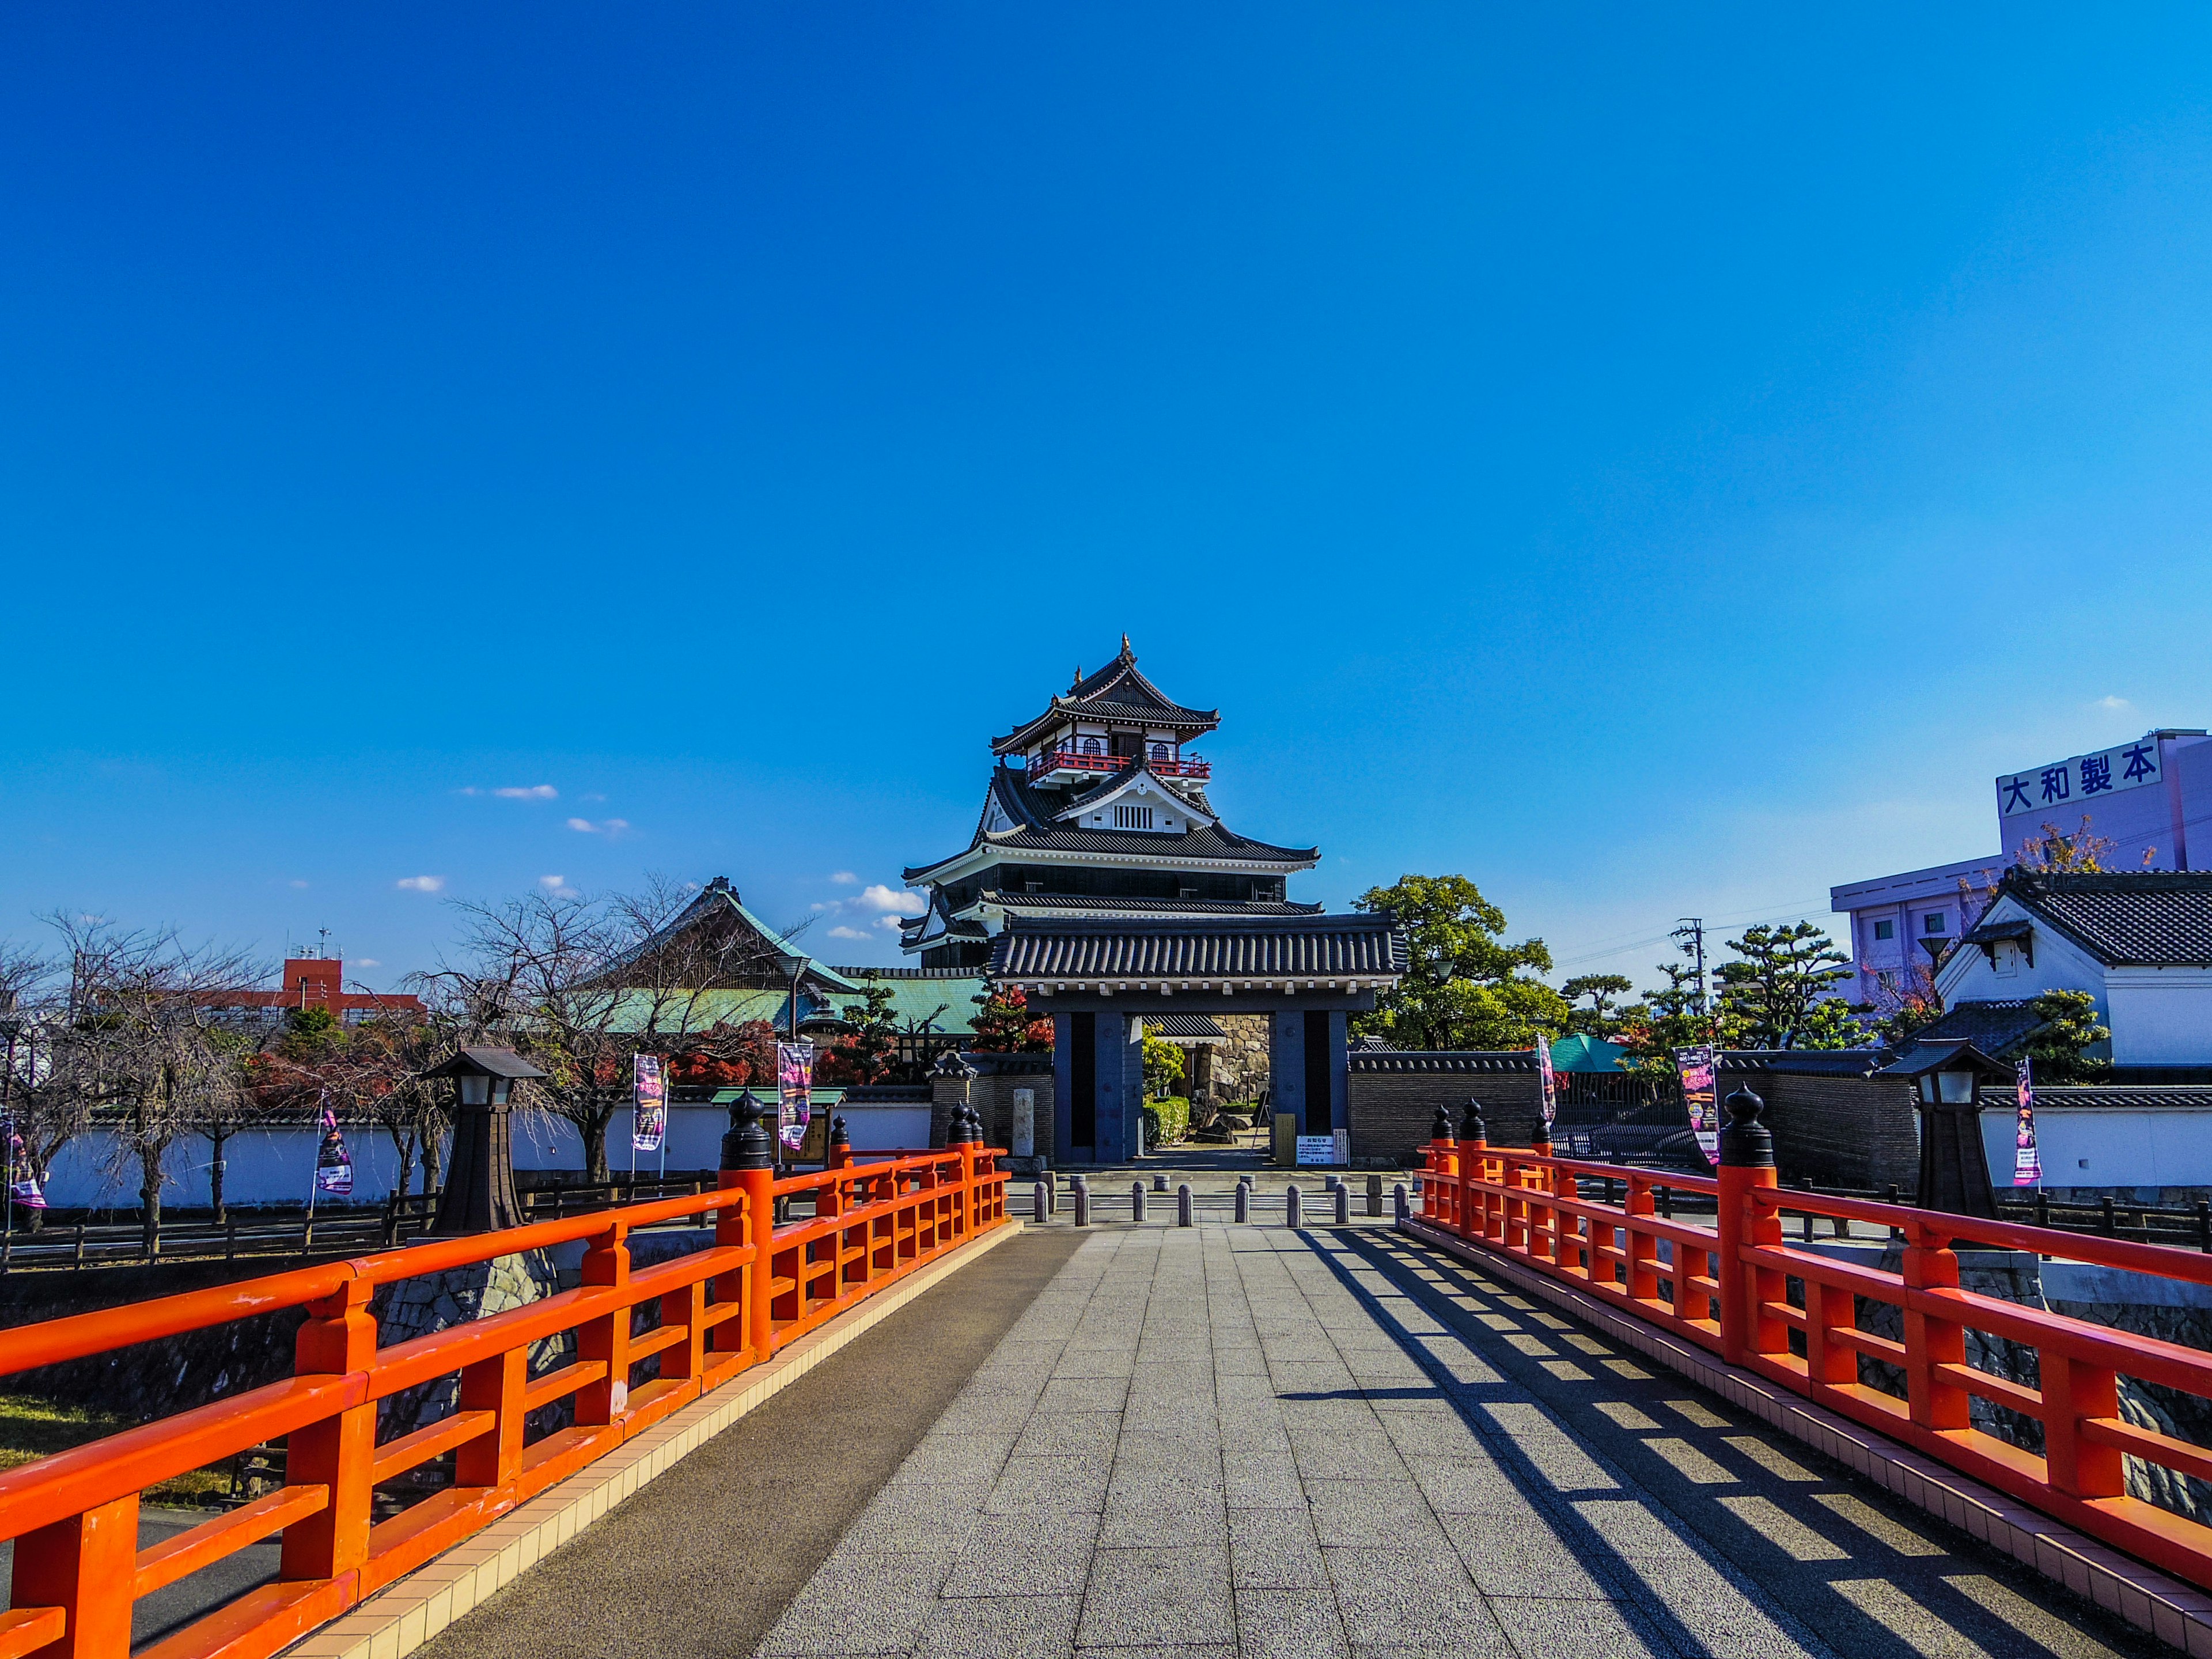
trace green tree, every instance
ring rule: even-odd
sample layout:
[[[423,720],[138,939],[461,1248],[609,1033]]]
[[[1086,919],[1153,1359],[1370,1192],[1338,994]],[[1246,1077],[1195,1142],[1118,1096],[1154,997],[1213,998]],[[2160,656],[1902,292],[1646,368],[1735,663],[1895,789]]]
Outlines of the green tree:
[[[1859,1039],[1856,1025],[1847,1018],[1853,1010],[1833,996],[1834,986],[1847,975],[1849,958],[1821,928],[1807,921],[1790,925],[1750,927],[1742,938],[1727,942],[1737,959],[1719,965],[1719,1000],[1723,1015],[1740,1022],[1746,1047],[1777,1049],[1844,1047]],[[1834,1009],[1821,1009],[1827,1001],[1838,1004]]]
[[[1603,974],[1583,975],[1567,980],[1560,988],[1560,995],[1572,1005],[1587,997],[1590,1006],[1572,1007],[1567,1018],[1567,1030],[1601,1039],[1609,1039],[1620,1024],[1626,1010],[1616,1005],[1618,1000],[1632,993],[1633,981],[1621,975]]]
[[[1375,1012],[1352,1017],[1354,1036],[1379,1035],[1399,1048],[1479,1050],[1529,1048],[1542,1036],[1565,1030],[1571,1010],[1559,993],[1523,971],[1549,972],[1552,957],[1540,939],[1508,945],[1502,939],[1507,919],[1464,875],[1434,877],[1407,874],[1392,886],[1370,889],[1352,902],[1358,910],[1393,912],[1408,935],[1411,958],[1407,974],[1394,988],[1380,994]]]
[[[1030,1011],[1024,993],[1016,988],[971,998],[978,1010],[972,1020],[972,1047],[978,1051],[1040,1053],[1051,1051],[1054,1044],[1054,1028],[1051,1016],[1038,1017]]]
[[[294,1010],[287,1016],[284,1032],[276,1047],[284,1058],[300,1065],[311,1065],[346,1047],[350,1036],[340,1018],[324,1005],[313,1003]]]
[[[1621,1010],[1617,1041],[1630,1052],[1621,1063],[1625,1069],[1649,1076],[1671,1078],[1676,1074],[1674,1048],[1707,1045],[1720,1048],[1741,1046],[1741,1020],[1711,1004],[1700,1010],[1694,969],[1686,963],[1661,963],[1656,969],[1668,981],[1662,988],[1645,993],[1641,1001]]]
[[[893,994],[888,986],[875,981],[865,984],[862,1003],[847,1006],[842,1012],[855,1028],[842,1058],[859,1084],[874,1084],[888,1076],[896,1056],[899,1026],[893,1007]]]
[[[2032,1011],[2045,1022],[2021,1046],[2033,1062],[2033,1077],[2037,1083],[2063,1084],[2095,1082],[2110,1073],[2109,1061],[2087,1057],[2086,1050],[2111,1038],[2110,1029],[2098,1021],[2094,999],[2087,993],[2073,990],[2051,990],[2038,995],[2030,1004]]]
[[[1182,1048],[1147,1031],[1143,1037],[1143,1066],[1147,1094],[1153,1098],[1165,1098],[1174,1094],[1185,1076],[1185,1056]]]

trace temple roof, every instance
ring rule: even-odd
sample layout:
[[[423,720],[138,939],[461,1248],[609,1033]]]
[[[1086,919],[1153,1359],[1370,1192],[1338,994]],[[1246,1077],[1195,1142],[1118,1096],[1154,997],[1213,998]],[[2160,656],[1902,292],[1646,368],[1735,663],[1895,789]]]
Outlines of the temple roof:
[[[1397,977],[1407,970],[1407,941],[1393,913],[1382,912],[1331,915],[1206,917],[1106,924],[1093,921],[1009,917],[994,947],[988,971],[994,981],[1052,979],[1313,976]]]
[[[1032,789],[1022,773],[1001,764],[994,769],[986,807],[968,848],[927,866],[906,868],[902,878],[909,883],[922,880],[986,844],[1012,858],[1030,852],[1091,853],[1138,856],[1167,867],[1188,862],[1230,862],[1240,865],[1302,869],[1318,862],[1320,849],[1279,847],[1240,836],[1216,822],[1176,832],[1075,828],[1056,820],[1067,804],[1056,792]],[[994,804],[1009,827],[988,830]]]
[[[1137,724],[1194,735],[1217,728],[1219,711],[1189,708],[1170,699],[1135,667],[1136,658],[1125,633],[1119,655],[1107,667],[1085,678],[1079,670],[1070,690],[1053,696],[1044,712],[992,742],[993,752],[1000,755],[1019,750],[1061,724],[1082,718],[1110,724]]]
[[[2212,967],[2212,872],[2039,872],[2016,868],[2008,872],[1999,889],[1998,902],[2009,897],[2107,966]],[[1996,938],[1995,927],[1986,921],[1974,933]]]

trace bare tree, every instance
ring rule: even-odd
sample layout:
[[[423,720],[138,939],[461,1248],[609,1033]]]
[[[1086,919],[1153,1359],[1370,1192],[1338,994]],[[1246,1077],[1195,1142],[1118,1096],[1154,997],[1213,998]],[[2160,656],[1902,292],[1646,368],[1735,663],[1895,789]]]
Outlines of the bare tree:
[[[30,948],[0,944],[0,1043],[4,1043],[4,1069],[0,1071],[0,1137],[10,1128],[21,1138],[28,1169],[10,1169],[10,1178],[32,1177],[43,1186],[51,1159],[76,1132],[68,1113],[56,1114],[54,1091],[49,1088],[55,978],[53,963]],[[34,1208],[29,1212],[29,1225],[34,1232],[43,1225],[43,1211]]]
[[[118,1156],[138,1164],[144,1248],[149,1255],[157,1248],[167,1150],[179,1137],[234,1111],[250,1042],[240,1032],[223,1027],[213,1013],[222,994],[253,983],[264,975],[245,954],[210,945],[186,946],[174,929],[130,929],[100,919],[58,911],[48,919],[61,942],[68,965],[65,999],[52,1049],[52,1083],[64,1093],[58,1104],[80,1128],[93,1123],[113,1132]]]
[[[781,977],[776,952],[735,916],[690,886],[653,877],[642,891],[591,897],[540,892],[494,904],[460,902],[465,961],[416,978],[434,1022],[453,1048],[484,1041],[515,1048],[549,1073],[519,1097],[574,1125],[581,1139],[588,1180],[607,1180],[606,1132],[613,1116],[630,1098],[633,1054],[652,1052],[688,1065],[749,1062],[758,1048],[760,1035],[726,1018],[727,989],[775,984]]]

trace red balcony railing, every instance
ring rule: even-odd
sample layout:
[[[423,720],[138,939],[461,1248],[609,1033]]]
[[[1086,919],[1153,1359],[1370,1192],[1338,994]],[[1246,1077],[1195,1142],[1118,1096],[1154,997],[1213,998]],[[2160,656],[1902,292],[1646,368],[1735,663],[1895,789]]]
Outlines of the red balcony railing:
[[[1101,753],[1085,753],[1064,748],[1034,763],[1031,769],[1040,776],[1058,770],[1073,770],[1105,774],[1116,771],[1127,765],[1130,757]],[[1152,757],[1147,763],[1152,771],[1163,777],[1210,778],[1210,763],[1197,755],[1173,758]]]
[[[245,1590],[142,1654],[147,1659],[258,1659],[284,1647],[684,1406],[738,1377],[799,1338],[984,1232],[1006,1224],[1006,1184],[992,1148],[958,1143],[778,1180],[769,1170],[723,1171],[720,1189],[380,1254],[8,1329],[0,1375],[87,1358],[284,1310],[305,1308],[294,1376],[0,1472],[0,1539],[14,1542],[11,1605],[0,1612],[0,1659],[119,1659],[131,1652],[134,1601],[273,1534],[282,1539],[276,1578]],[[380,1285],[576,1240],[585,1242],[579,1287],[382,1346],[371,1302]],[[278,1437],[286,1438],[285,1486],[142,1548],[137,1522],[143,1488],[239,1455]],[[379,1401],[459,1373],[458,1405],[427,1426],[379,1436]],[[711,1223],[713,1241],[649,1266],[632,1267],[630,1235],[667,1223]],[[450,1451],[450,1479],[409,1504],[391,1483]],[[565,1335],[574,1357],[557,1370],[532,1371],[532,1352]],[[775,1225],[775,1201],[811,1194],[815,1216]],[[568,1425],[531,1421],[562,1401],[574,1401]],[[639,1332],[634,1316],[657,1308],[658,1327]],[[634,1369],[654,1358],[658,1376],[639,1379]]]
[[[2212,1588],[2212,1528],[2129,1495],[2124,1462],[2131,1457],[2179,1475],[2212,1480],[2212,1449],[2128,1419],[2119,1410],[2117,1380],[2124,1375],[2202,1400],[2212,1397],[2212,1353],[1961,1289],[1959,1249],[1994,1247],[2068,1258],[2192,1285],[2212,1285],[2212,1261],[2201,1253],[1857,1200],[1821,1197],[1777,1188],[1775,1169],[1721,1168],[1717,1179],[1584,1162],[1474,1142],[1429,1142],[1414,1233],[1482,1248],[1587,1293],[1610,1308],[1657,1326],[2198,1586]],[[1785,1243],[1783,1212],[1800,1215],[1808,1241],[1815,1218],[1868,1223],[1902,1242],[1898,1269],[1836,1260]],[[2000,1376],[1974,1363],[1968,1332],[2033,1349],[2038,1386]],[[1975,1397],[2041,1425],[2041,1455],[1980,1427],[1969,1409]],[[1720,1208],[1711,1231],[1660,1214],[1659,1189],[1712,1195]],[[1882,1362],[1903,1380],[1900,1394],[1861,1371],[1861,1358]],[[1904,1340],[1869,1328],[1886,1308]]]

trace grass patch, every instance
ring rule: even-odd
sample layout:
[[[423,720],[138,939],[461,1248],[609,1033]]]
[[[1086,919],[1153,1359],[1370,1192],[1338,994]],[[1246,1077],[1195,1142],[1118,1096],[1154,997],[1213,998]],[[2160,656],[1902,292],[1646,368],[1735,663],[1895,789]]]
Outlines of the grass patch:
[[[11,1468],[139,1425],[133,1420],[120,1414],[79,1405],[66,1405],[30,1395],[0,1394],[0,1471]],[[232,1484],[228,1468],[218,1466],[188,1472],[144,1490],[144,1502],[197,1507],[206,1497],[228,1495]]]

